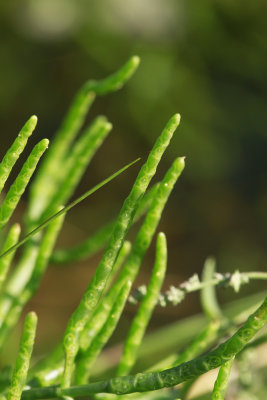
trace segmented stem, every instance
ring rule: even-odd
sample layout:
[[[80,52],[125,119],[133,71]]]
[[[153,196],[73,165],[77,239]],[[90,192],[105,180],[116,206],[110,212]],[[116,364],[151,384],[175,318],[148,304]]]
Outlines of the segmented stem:
[[[267,296],[260,307],[250,316],[245,324],[230,338],[215,349],[205,355],[167,370],[157,372],[141,373],[124,377],[113,378],[109,380],[96,382],[86,385],[62,389],[55,387],[51,387],[36,389],[32,389],[28,391],[23,391],[22,400],[51,398],[63,395],[68,395],[74,397],[81,396],[81,397],[96,393],[111,393],[119,395],[137,392],[141,392],[160,389],[166,387],[171,387],[187,380],[192,379],[201,375],[212,369],[216,368],[229,361],[246,346],[246,345],[265,324],[267,321]]]
[[[221,325],[219,321],[212,321],[199,333],[197,334],[192,343],[188,345],[186,349],[173,361],[172,366],[178,365],[182,363],[186,362],[196,357],[205,351],[210,346],[211,346],[218,337],[218,332]]]
[[[107,295],[102,301],[97,308],[92,319],[86,324],[81,339],[80,345],[82,351],[86,349],[89,346],[92,339],[92,331],[95,336],[106,319],[115,298],[122,285],[128,280],[133,281],[137,275],[144,256],[151,242],[162,214],[164,207],[173,188],[184,167],[184,158],[177,158],[159,185],[143,223],[138,233],[129,257],[117,280]]]
[[[131,242],[125,240],[120,251],[118,255],[118,257],[110,274],[105,288],[105,292],[107,292],[110,288],[116,275],[121,268],[128,256],[130,252],[132,247]]]
[[[46,139],[44,139],[35,146],[27,160],[23,166],[15,181],[10,188],[4,201],[0,208],[0,230],[6,225],[13,213],[20,199],[26,188],[31,177],[34,172],[38,162],[48,146],[49,141]]]
[[[218,367],[230,360],[243,349],[246,345],[265,324],[267,321],[267,296],[260,307],[249,317],[247,321],[233,336],[223,343],[218,346],[215,350],[211,351],[205,355],[167,370],[157,372],[141,373],[124,377],[113,378],[109,380],[63,389],[55,387],[51,387],[36,389],[32,389],[28,391],[23,391],[22,400],[51,398],[63,395],[68,395],[74,397],[81,396],[81,397],[96,393],[111,393],[119,395],[137,392],[141,392],[160,389],[166,387],[171,387],[185,381],[199,376],[210,370]]]
[[[11,385],[9,390],[7,400],[19,400],[26,382],[29,366],[33,348],[36,331],[37,323],[37,315],[33,312],[31,312],[26,315],[22,336],[19,351],[17,358],[16,363],[11,382]]]
[[[125,343],[123,353],[117,372],[117,376],[125,375],[129,374],[137,359],[138,351],[153,311],[156,305],[158,297],[165,275],[167,264],[167,248],[166,237],[163,233],[159,233],[157,238],[156,251],[156,256],[155,265],[152,274],[151,280],[148,286],[147,293],[142,302],[132,324]]]
[[[158,164],[162,156],[170,141],[173,134],[179,123],[180,119],[180,115],[174,115],[167,124],[150,153],[146,163],[142,167],[138,175],[130,193],[123,205],[115,225],[109,242],[102,258],[97,268],[96,272],[87,289],[80,303],[70,319],[64,337],[64,348],[66,356],[69,360],[70,357],[74,359],[78,351],[80,334],[88,320],[89,320],[104,290],[107,279],[112,269],[126,234],[131,224],[139,202],[146,190],[148,185],[155,173]],[[62,387],[68,387],[70,383],[70,373],[66,368],[62,382]],[[69,349],[68,343],[73,343]],[[76,342],[75,346],[72,345]]]
[[[170,368],[192,359],[198,356],[210,347],[215,341],[218,337],[218,332],[221,324],[217,321],[212,321],[202,330],[196,336],[193,340],[180,355],[172,354],[157,363],[149,368],[148,371],[152,371],[154,372],[159,371],[163,369]]]
[[[20,131],[17,137],[5,155],[0,165],[0,194],[10,174],[13,167],[26,146],[28,139],[31,135],[35,128],[37,123],[37,116],[31,116],[29,120],[28,120]]]
[[[87,382],[93,365],[96,359],[103,347],[108,341],[114,331],[116,327],[125,305],[132,282],[128,281],[120,291],[114,304],[112,308],[109,316],[106,322],[101,330],[98,334],[94,339],[91,345],[86,352],[83,353],[82,356],[77,365],[76,378],[76,384],[83,384]]]

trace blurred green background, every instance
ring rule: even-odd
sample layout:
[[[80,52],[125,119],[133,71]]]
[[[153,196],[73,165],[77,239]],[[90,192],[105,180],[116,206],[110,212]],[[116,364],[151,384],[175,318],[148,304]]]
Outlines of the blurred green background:
[[[267,197],[267,159],[266,155],[267,133],[266,91],[267,87],[267,46],[266,1],[216,0],[191,1],[187,0],[24,0],[3,1],[0,7],[0,70],[1,156],[29,115],[35,113],[40,117],[37,132],[31,140],[32,144],[41,138],[53,136],[73,96],[87,78],[100,79],[114,71],[132,55],[137,53],[141,58],[141,64],[136,74],[123,90],[96,100],[88,120],[98,114],[105,114],[114,125],[113,131],[93,161],[78,190],[76,196],[126,163],[140,156],[144,159],[163,126],[173,113],[180,112],[182,116],[181,125],[160,167],[158,180],[176,155],[186,155],[186,168],[169,202],[159,229],[167,233],[169,249],[169,272],[165,285],[178,284],[196,272],[200,272],[205,258],[210,255],[216,256],[219,271],[266,269]],[[38,309],[41,316],[39,334],[41,341],[59,335],[65,322],[79,300],[100,256],[92,260],[63,268],[52,266],[45,278],[40,292],[33,300],[30,307]],[[71,212],[68,217],[60,241],[62,247],[80,241],[117,213],[133,182],[139,167],[136,166]],[[197,296],[191,296],[179,309],[156,310],[161,317],[160,323],[171,321],[182,315],[193,313],[199,309]],[[152,247],[137,283],[147,282],[153,261],[154,252]],[[242,289],[242,294],[264,286],[253,286]],[[221,294],[222,300],[233,296],[229,290]],[[129,320],[134,309],[129,307]],[[45,325],[49,329],[42,334]],[[130,321],[121,322],[127,326]]]

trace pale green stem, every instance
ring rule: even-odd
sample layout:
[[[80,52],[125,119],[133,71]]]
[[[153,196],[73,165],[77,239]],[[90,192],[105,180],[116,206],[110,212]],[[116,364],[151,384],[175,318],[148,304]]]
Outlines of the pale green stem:
[[[222,315],[216,296],[215,286],[209,285],[203,287],[200,293],[200,297],[203,310],[206,315],[210,318],[215,320],[220,319]],[[202,275],[202,282],[204,283],[209,282],[213,278],[216,271],[216,263],[214,258],[208,258],[204,264]]]
[[[226,362],[221,366],[219,371],[218,376],[215,382],[211,397],[211,400],[224,400],[226,391],[228,386],[228,383],[232,366],[235,357],[233,357],[233,358]]]
[[[30,195],[30,201],[27,219],[30,226],[35,224],[39,219],[50,202],[62,178],[61,173],[61,168],[73,142],[84,122],[91,105],[95,99],[95,95],[100,95],[109,93],[119,89],[128,81],[135,71],[139,64],[139,57],[132,57],[126,64],[122,66],[120,70],[106,79],[99,81],[89,81],[84,84],[75,97],[66,116],[53,141],[50,150],[45,159],[31,188]]]
[[[117,376],[128,375],[134,365],[138,355],[138,351],[147,327],[157,302],[158,297],[165,275],[167,264],[167,247],[166,238],[163,233],[159,233],[157,238],[156,255],[155,265],[152,274],[151,280],[148,286],[147,293],[141,304],[130,328],[124,347],[123,354],[118,367]]]

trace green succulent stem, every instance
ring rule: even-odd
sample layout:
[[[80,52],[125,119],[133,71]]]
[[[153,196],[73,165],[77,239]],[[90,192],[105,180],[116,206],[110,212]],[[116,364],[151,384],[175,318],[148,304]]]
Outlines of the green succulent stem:
[[[91,345],[82,355],[77,364],[76,378],[75,382],[78,384],[83,384],[87,382],[89,378],[91,371],[93,365],[96,359],[103,347],[107,342],[115,329],[125,305],[132,282],[129,281],[122,287],[118,295],[105,324],[103,326],[101,330],[98,334],[94,339]]]
[[[41,241],[35,264],[31,277],[25,286],[17,296],[10,296],[12,300],[4,315],[3,312],[0,319],[1,324],[0,327],[0,348],[2,348],[6,338],[10,331],[18,321],[19,318],[24,307],[37,291],[48,264],[50,256],[63,223],[65,215],[64,214],[52,221],[48,227]],[[8,296],[8,291],[5,295]]]
[[[11,381],[11,385],[9,389],[7,399],[10,400],[20,400],[23,389],[26,383],[27,376],[31,357],[33,348],[36,331],[37,323],[37,316],[33,311],[27,314],[24,325],[20,346],[19,351],[17,358],[15,367]]]
[[[123,353],[117,371],[117,376],[127,375],[131,370],[137,358],[138,353],[145,331],[157,302],[158,295],[162,286],[166,271],[167,263],[167,245],[165,233],[159,233],[157,238],[155,266],[152,273],[151,280],[148,287],[147,293],[142,302],[130,328],[124,347]]]
[[[170,119],[151,151],[146,162],[142,167],[138,175],[130,193],[123,205],[115,225],[106,249],[93,278],[90,282],[80,303],[71,317],[65,332],[63,344],[65,352],[66,359],[75,358],[79,348],[79,341],[81,333],[96,307],[103,292],[109,275],[111,272],[121,247],[126,234],[128,231],[139,203],[156,171],[157,166],[173,135],[180,121],[180,116],[177,114]],[[71,374],[70,370],[66,367],[62,382],[62,388],[70,386]]]
[[[35,115],[30,117],[30,118],[25,124],[19,133],[17,137],[14,142],[10,148],[6,153],[0,165],[0,194],[11,172],[13,167],[26,146],[28,139],[31,135],[36,127],[37,122],[37,118]]]
[[[141,392],[161,389],[165,387],[171,387],[188,380],[192,379],[220,366],[229,361],[244,348],[260,329],[264,326],[267,321],[267,296],[261,305],[248,319],[241,328],[239,328],[235,334],[215,349],[204,355],[188,362],[183,363],[173,368],[157,372],[141,373],[123,377],[119,377],[93,383],[86,385],[66,388],[52,387],[28,390],[23,392],[22,400],[54,398],[64,395],[75,397],[82,397],[97,393],[111,393],[121,395],[137,392]]]
[[[216,286],[208,285],[203,287],[200,293],[200,297],[203,310],[208,317],[212,319],[221,319],[222,315],[220,308],[217,301],[215,287]],[[216,271],[216,264],[214,258],[208,258],[204,264],[202,275],[202,283],[208,282],[212,279]]]
[[[211,400],[224,400],[226,391],[227,389],[231,370],[234,360],[235,356],[233,358],[226,362],[221,366],[216,380],[214,386],[211,397]]]
[[[44,139],[35,146],[30,155],[23,166],[15,181],[10,188],[3,203],[0,208],[0,229],[2,229],[7,223],[11,217],[18,203],[28,184],[31,177],[34,172],[39,161],[41,157],[48,147],[49,141],[46,139]]]
[[[81,352],[85,350],[90,346],[91,341],[105,321],[114,301],[114,299],[123,284],[129,280],[133,282],[137,275],[146,252],[148,249],[152,240],[161,217],[164,208],[170,194],[173,189],[176,182],[183,170],[184,166],[184,158],[177,158],[169,169],[158,187],[144,221],[140,228],[135,240],[130,254],[128,259],[120,273],[118,278],[108,293],[99,304],[94,313],[92,318],[85,326],[80,339]]]

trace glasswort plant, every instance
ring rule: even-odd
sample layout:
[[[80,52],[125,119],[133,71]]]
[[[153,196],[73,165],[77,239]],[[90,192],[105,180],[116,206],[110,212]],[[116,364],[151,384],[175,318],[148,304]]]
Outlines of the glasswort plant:
[[[75,97],[47,152],[48,140],[43,138],[33,149],[14,182],[10,187],[0,207],[0,228],[5,235],[0,256],[0,349],[4,346],[10,332],[16,325],[25,306],[37,291],[50,261],[62,264],[88,258],[100,250],[104,249],[102,257],[90,282],[78,306],[70,318],[61,341],[54,350],[30,368],[30,361],[36,332],[37,316],[31,311],[26,317],[16,364],[12,372],[3,366],[0,382],[1,399],[17,400],[21,398],[26,400],[76,397],[99,398],[164,399],[185,398],[199,376],[215,368],[219,368],[218,376],[211,394],[211,399],[223,399],[229,386],[231,367],[242,351],[250,346],[255,348],[266,341],[267,335],[262,335],[253,342],[253,338],[264,326],[267,320],[267,297],[261,296],[262,304],[250,300],[253,311],[243,305],[229,314],[219,306],[216,297],[216,287],[232,287],[236,292],[251,279],[267,279],[267,272],[236,272],[232,274],[216,274],[214,259],[208,258],[204,266],[201,281],[196,274],[178,287],[173,286],[165,293],[160,293],[167,266],[167,238],[163,232],[157,233],[157,228],[167,201],[185,166],[185,157],[176,158],[161,181],[148,188],[167,147],[180,122],[179,113],[172,116],[159,136],[136,178],[131,191],[123,203],[117,219],[108,222],[91,237],[72,248],[53,250],[68,211],[135,163],[138,159],[117,171],[71,203],[69,201],[94,155],[112,129],[111,123],[103,116],[98,117],[83,130],[85,119],[95,98],[120,89],[134,73],[139,64],[139,58],[134,56],[114,74],[101,81],[89,81],[84,84]],[[179,305],[188,293],[199,290],[204,316],[199,329],[194,322],[196,335],[186,343],[182,342],[182,328],[176,335],[177,350],[164,356],[145,370],[129,375],[142,355],[140,349],[155,306]],[[95,381],[93,367],[117,325],[128,298],[133,303],[141,302],[125,340],[122,355],[114,367],[112,378],[105,378],[103,369],[103,380]],[[4,188],[12,169],[26,145],[37,124],[37,118],[33,115],[23,127],[0,164],[0,192]],[[155,262],[149,286],[136,289],[130,297],[130,292],[155,233],[157,236]],[[22,238],[20,224],[8,225],[11,218],[44,152],[46,153],[30,186],[28,203],[26,208]],[[127,234],[133,224],[145,215],[132,244],[127,239]],[[164,329],[161,348],[169,340]],[[22,247],[21,255],[16,255],[16,249]],[[15,267],[10,273],[10,266],[14,262]],[[152,333],[149,340],[153,344]],[[60,168],[63,162],[66,168]]]

